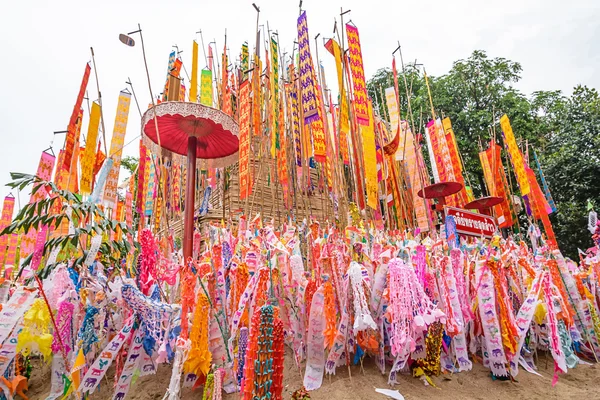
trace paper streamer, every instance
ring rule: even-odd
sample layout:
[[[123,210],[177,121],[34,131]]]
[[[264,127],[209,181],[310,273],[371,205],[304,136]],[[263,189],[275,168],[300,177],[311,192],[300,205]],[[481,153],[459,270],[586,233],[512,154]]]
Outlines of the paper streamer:
[[[138,329],[135,334],[134,339],[132,342],[127,355],[125,364],[121,373],[113,395],[113,400],[123,400],[126,396],[129,390],[134,373],[135,370],[141,359],[140,356],[143,351],[143,339],[142,330]]]
[[[83,391],[83,393],[93,393],[100,383],[121,348],[129,336],[134,324],[134,318],[130,317],[125,323],[121,330],[110,342],[104,349],[82,379],[79,391]]]
[[[308,331],[307,354],[307,359],[306,370],[303,383],[305,388],[310,391],[318,389],[322,384],[325,360],[324,331],[325,326],[324,303],[324,290],[322,285],[314,294],[312,300]]]
[[[538,273],[534,279],[530,291],[518,312],[516,316],[516,323],[519,336],[518,339],[518,346],[516,350],[516,355],[520,355],[522,346],[523,346],[524,342],[536,309],[541,300],[538,300],[541,287],[541,284],[543,277],[546,273]],[[513,377],[517,376],[518,372],[518,365],[513,358],[510,362],[510,370]]]
[[[498,317],[496,311],[496,302],[493,278],[491,272],[483,259],[476,262],[476,282],[480,282],[477,291],[479,306],[479,311],[487,350],[483,352],[489,357],[489,366],[493,374],[497,376],[507,376],[506,366],[507,362],[502,342],[502,339]]]

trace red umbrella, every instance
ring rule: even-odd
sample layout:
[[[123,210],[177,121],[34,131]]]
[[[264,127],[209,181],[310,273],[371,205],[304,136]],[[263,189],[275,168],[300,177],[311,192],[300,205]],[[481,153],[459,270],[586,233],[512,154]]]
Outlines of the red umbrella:
[[[470,202],[462,208],[470,210],[476,209],[483,213],[493,207],[503,202],[503,198],[501,197],[490,196],[486,197],[480,198]]]
[[[162,148],[181,156],[187,156],[187,170],[188,174],[185,203],[184,230],[184,256],[185,260],[192,256],[194,208],[195,201],[196,159],[212,159],[216,168],[224,167],[235,163],[238,159],[239,142],[238,138],[239,130],[237,123],[228,115],[221,111],[198,103],[178,102],[163,102],[148,110],[142,117],[142,127],[144,144],[156,153]]]
[[[444,198],[459,192],[464,187],[461,183],[449,181],[447,182],[442,182],[430,185],[418,191],[417,195],[422,198],[431,199],[437,199],[438,201],[437,210],[442,211],[446,203]]]

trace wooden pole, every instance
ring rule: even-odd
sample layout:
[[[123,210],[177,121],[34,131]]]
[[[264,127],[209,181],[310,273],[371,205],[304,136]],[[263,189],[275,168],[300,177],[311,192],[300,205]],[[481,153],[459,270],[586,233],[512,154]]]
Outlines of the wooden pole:
[[[195,202],[196,161],[196,152],[197,138],[194,136],[189,136],[188,141],[188,149],[187,160],[188,158],[186,189],[184,227],[184,237],[183,250],[184,260],[187,260],[192,257],[193,249],[194,218]]]

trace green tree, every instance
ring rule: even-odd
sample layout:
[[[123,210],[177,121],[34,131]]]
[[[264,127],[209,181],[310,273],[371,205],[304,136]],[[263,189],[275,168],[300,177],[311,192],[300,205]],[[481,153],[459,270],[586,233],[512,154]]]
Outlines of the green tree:
[[[571,258],[577,258],[577,247],[586,249],[592,245],[591,235],[587,228],[587,203],[590,199],[596,204],[600,204],[600,98],[597,90],[578,85],[570,98],[564,98],[557,92],[537,94],[532,103],[542,103],[546,113],[539,117],[539,123],[548,128],[548,140],[543,152],[540,154],[546,178],[559,211],[551,217],[559,245]]]

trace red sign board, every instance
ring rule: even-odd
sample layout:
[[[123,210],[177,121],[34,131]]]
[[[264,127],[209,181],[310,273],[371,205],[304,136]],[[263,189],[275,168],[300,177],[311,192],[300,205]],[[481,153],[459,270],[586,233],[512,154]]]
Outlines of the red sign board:
[[[463,209],[446,206],[445,209],[446,216],[453,216],[456,223],[456,231],[460,234],[479,237],[483,236],[491,238],[496,230],[496,223],[493,217],[481,214],[470,212]]]

